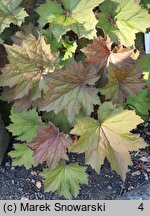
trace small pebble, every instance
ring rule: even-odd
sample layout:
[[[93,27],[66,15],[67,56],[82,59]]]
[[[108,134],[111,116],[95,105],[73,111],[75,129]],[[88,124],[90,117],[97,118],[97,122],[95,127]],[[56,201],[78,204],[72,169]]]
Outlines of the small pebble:
[[[41,181],[37,181],[36,183],[36,187],[39,189],[41,189],[42,185]]]
[[[6,167],[10,167],[10,163],[8,162],[6,162],[5,165]]]
[[[131,185],[128,189],[128,191],[130,191],[134,189],[133,185],[132,187]]]
[[[21,200],[30,200],[26,197],[22,197]]]
[[[148,174],[147,173],[143,173],[146,181],[150,180],[149,179]]]
[[[150,156],[146,157],[141,157],[140,160],[144,162],[150,162]]]
[[[149,172],[150,172],[150,168],[147,168],[146,171]]]
[[[141,172],[140,171],[136,171],[130,174],[133,176],[137,176],[141,174]]]
[[[33,183],[35,183],[35,180],[33,179],[30,181]]]
[[[144,127],[149,127],[147,126],[149,125],[147,121],[145,124],[144,122]]]
[[[38,174],[36,171],[32,170],[31,173],[32,176],[37,176]]]

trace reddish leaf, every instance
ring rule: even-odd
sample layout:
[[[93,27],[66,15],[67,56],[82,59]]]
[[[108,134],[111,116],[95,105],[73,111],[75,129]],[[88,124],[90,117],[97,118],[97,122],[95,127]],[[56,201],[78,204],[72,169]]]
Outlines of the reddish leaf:
[[[110,99],[115,103],[123,103],[128,96],[134,96],[146,86],[146,84],[144,80],[142,80],[142,71],[139,70],[136,65],[129,67],[125,67],[119,68],[114,65],[111,63],[109,68],[108,77],[108,82],[105,86],[105,87],[100,89],[101,94],[105,95],[106,97],[106,99]]]
[[[67,119],[71,124],[74,120],[76,115],[82,110],[86,115],[90,115],[93,110],[93,105],[100,104],[99,96],[98,98],[97,93],[97,89],[93,86],[99,78],[98,71],[99,66],[97,64],[87,65],[80,62],[76,62],[73,60],[68,64],[66,68],[58,71],[57,70],[53,73],[51,73],[47,79],[47,84],[48,82],[49,89],[38,104],[41,111],[54,111],[57,115],[60,111],[64,110],[66,111]]]
[[[32,142],[27,145],[34,151],[34,157],[36,162],[38,163],[42,163],[46,161],[50,168],[52,168],[56,166],[57,164],[61,159],[68,160],[68,157],[66,153],[66,149],[69,144],[71,144],[71,139],[64,134],[59,132],[59,129],[55,127],[52,123],[48,123],[50,124],[46,127],[39,127],[38,132],[38,134],[36,138],[34,138]]]
[[[121,65],[127,66],[131,65],[133,63],[133,59],[131,57],[132,52],[133,54],[133,50],[129,48],[123,48],[122,46],[118,47],[113,47],[115,48],[111,49],[112,44],[111,40],[107,37],[104,38],[100,37],[98,38],[93,40],[93,43],[84,48],[83,51],[87,56],[87,62],[90,63],[99,63],[100,65],[100,67],[105,67],[110,62],[118,66],[123,66]]]

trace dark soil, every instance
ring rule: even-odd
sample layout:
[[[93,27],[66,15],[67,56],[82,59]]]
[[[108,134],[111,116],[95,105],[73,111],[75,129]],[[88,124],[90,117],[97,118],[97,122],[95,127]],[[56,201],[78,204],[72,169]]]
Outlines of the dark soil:
[[[111,171],[108,161],[105,161],[105,163],[102,167],[101,171],[99,175],[89,166],[87,169],[87,173],[89,174],[89,185],[81,185],[81,190],[79,196],[75,199],[94,200],[94,199],[101,200],[108,200],[115,199],[119,196],[128,191],[130,191],[143,185],[150,182],[150,162],[149,158],[150,154],[150,148],[145,149],[138,152],[132,152],[133,166],[129,167],[129,171],[127,174],[127,178],[124,184],[121,179],[115,172]],[[44,168],[41,165],[33,169],[35,170],[27,170],[23,167],[11,167],[11,159],[6,155],[3,163],[0,167],[0,199],[12,200],[13,199],[27,199],[34,200],[32,199],[41,200],[48,200],[63,199],[63,197],[58,197],[57,194],[44,192],[42,183],[44,182],[41,177],[35,175]],[[140,133],[146,142],[150,144],[150,122],[148,122],[138,126],[134,133]],[[83,165],[84,161],[84,156],[82,155],[70,154],[70,161],[72,162],[76,161]]]

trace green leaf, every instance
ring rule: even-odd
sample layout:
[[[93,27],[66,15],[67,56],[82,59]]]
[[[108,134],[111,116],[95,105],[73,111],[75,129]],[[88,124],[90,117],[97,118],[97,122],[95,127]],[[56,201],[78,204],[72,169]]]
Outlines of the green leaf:
[[[49,29],[45,29],[47,30],[43,30],[43,32],[47,41],[48,44],[49,42],[52,52],[56,52],[64,46],[62,45],[61,40],[59,43],[50,31]]]
[[[14,166],[18,166],[23,165],[28,169],[32,167],[33,166],[37,165],[34,160],[33,156],[33,152],[29,147],[24,144],[14,144],[13,146],[14,148],[15,149],[7,154],[12,158],[12,165]]]
[[[78,119],[74,129],[69,133],[78,135],[81,137],[77,141],[77,143],[69,147],[69,150],[72,152],[85,153],[85,163],[91,165],[98,173],[101,167],[104,162],[106,156],[111,165],[112,169],[116,171],[121,176],[124,181],[125,179],[126,173],[128,169],[128,165],[132,164],[130,156],[129,151],[137,150],[140,148],[146,147],[146,144],[142,138],[137,134],[132,134],[130,131],[136,127],[140,123],[144,121],[137,115],[136,115],[134,111],[124,110],[120,107],[116,107],[109,102],[104,102],[100,107],[98,111],[98,120],[93,119],[89,117],[82,118]]]
[[[136,33],[141,32],[146,32],[146,29],[150,27],[150,15],[149,15],[147,10],[143,8],[142,7],[142,6],[132,0],[121,0],[123,1],[117,0],[105,0],[100,6],[100,10],[103,12],[98,16],[99,20],[98,27],[103,29],[106,34],[108,34],[112,41],[116,42],[120,41],[122,45],[129,46],[130,46],[134,45],[134,41],[136,38]]]
[[[75,32],[79,37],[79,38],[84,37],[91,39],[95,36],[96,36],[96,31],[95,27],[98,21],[97,20],[92,10],[102,2],[104,0],[95,0],[91,1],[87,0],[62,0],[62,3],[61,1],[63,7],[61,7],[61,4],[57,4],[57,3],[50,0],[46,0],[46,3],[38,7],[36,11],[40,15],[39,22],[40,26],[43,27],[46,23],[50,23],[50,27],[49,28],[57,40],[58,41],[60,41],[61,37],[67,32],[71,30]]]
[[[87,184],[88,182],[88,176],[85,171],[86,171],[86,167],[81,166],[76,163],[72,164],[66,165],[59,165],[55,168],[51,170],[47,169],[40,173],[41,176],[45,178],[44,187],[45,187],[45,191],[50,192],[50,191],[54,192],[56,191],[57,192],[59,196],[63,196],[67,199],[71,199],[73,197],[71,196],[77,197],[78,193],[79,195],[80,184]]]
[[[52,124],[56,124],[54,125],[60,129],[60,131],[61,131],[65,133],[68,133],[70,129],[71,125],[70,127],[70,124],[67,119],[66,114],[64,111],[59,112],[57,115],[52,111],[50,112],[45,112],[42,117],[45,120],[54,123]]]
[[[141,116],[144,120],[147,120],[149,116],[150,104],[150,99],[148,97],[148,90],[145,90],[141,91],[141,92],[137,94],[137,96],[127,98],[127,102],[126,103],[127,107],[132,108],[130,109],[135,109],[136,113]]]
[[[144,78],[144,79],[150,87],[150,54],[143,54],[139,57],[138,62],[139,66],[143,72]]]
[[[0,38],[0,44],[4,44],[2,43],[4,42],[2,38]]]
[[[19,6],[21,4],[22,0],[0,0],[0,32],[1,32],[12,23],[16,25],[21,26],[21,25],[24,20],[24,18],[28,16],[24,9]]]
[[[100,101],[98,96],[97,95],[97,89],[93,87],[92,86],[99,77],[97,73],[98,69],[97,65],[89,65],[85,66],[84,64],[80,62],[78,63],[74,61],[71,61],[66,68],[66,69],[59,70],[52,73],[47,81],[49,85],[49,90],[46,95],[45,94],[39,104],[39,107],[40,111],[54,111],[56,115],[61,111],[64,110],[66,111],[68,122],[72,123],[77,115],[82,109],[86,115],[90,115],[93,110],[93,105],[100,104]]]
[[[141,5],[145,7],[143,8],[147,8],[145,9],[149,10],[150,13],[150,4],[149,0],[141,0],[141,2],[139,3],[143,4]]]
[[[150,85],[150,72],[144,72],[143,75],[144,75],[143,78],[146,82],[148,85],[149,87]]]
[[[17,136],[16,140],[31,142],[33,138],[37,136],[37,127],[43,124],[41,119],[38,115],[38,114],[35,109],[25,112],[17,113],[12,110],[11,113],[10,118],[12,122],[7,128],[13,135],[13,136]]]
[[[77,47],[77,43],[76,42],[70,43],[65,42],[67,41],[63,41],[62,43],[65,48],[66,49],[62,60],[64,60],[64,61],[69,59],[73,57],[73,55],[75,52]]]
[[[139,57],[138,62],[138,63],[142,71],[146,72],[150,72],[150,54],[143,54]]]

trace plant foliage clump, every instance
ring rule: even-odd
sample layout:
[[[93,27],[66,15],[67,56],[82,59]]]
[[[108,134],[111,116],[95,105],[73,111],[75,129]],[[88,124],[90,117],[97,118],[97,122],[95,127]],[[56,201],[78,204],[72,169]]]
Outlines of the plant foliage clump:
[[[7,58],[5,65],[0,66],[0,84],[1,90],[0,101],[6,101],[11,105],[10,122],[7,128],[19,143],[14,144],[14,148],[9,154],[12,158],[12,165],[24,165],[27,169],[46,162],[47,167],[39,174],[45,179],[44,186],[46,191],[57,192],[59,196],[63,196],[68,199],[79,195],[80,185],[88,183],[88,176],[86,172],[86,165],[89,165],[99,173],[106,157],[111,167],[124,181],[129,167],[132,163],[130,152],[138,150],[147,146],[143,139],[138,135],[131,132],[136,126],[149,118],[150,102],[150,55],[144,53],[143,33],[150,31],[150,6],[146,1],[122,0],[62,0],[58,1],[46,0],[43,4],[37,5],[35,0],[0,0],[0,41]],[[71,163],[69,157],[70,152],[85,154],[85,164]]]

